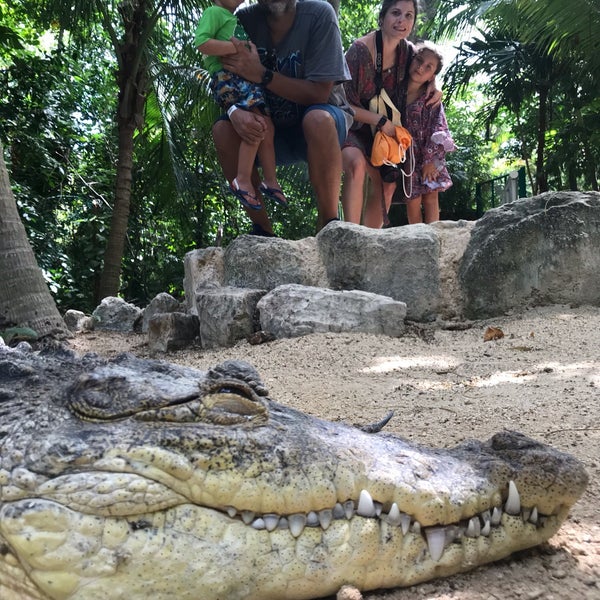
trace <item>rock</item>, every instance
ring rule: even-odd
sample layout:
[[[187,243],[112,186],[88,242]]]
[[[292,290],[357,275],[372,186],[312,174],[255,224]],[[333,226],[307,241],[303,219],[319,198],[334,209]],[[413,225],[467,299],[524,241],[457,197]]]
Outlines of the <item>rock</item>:
[[[489,318],[528,304],[600,304],[600,279],[596,276],[600,259],[600,194],[596,192],[554,192],[504,205],[488,212],[477,222],[458,221],[376,230],[340,222],[331,223],[316,236],[297,241],[242,235],[224,249],[212,247],[187,253],[184,261],[187,314],[198,315],[201,347],[231,346],[243,338],[258,342],[274,337],[295,336],[316,331],[365,331],[398,335],[404,334],[404,318],[419,322]],[[151,321],[153,312],[163,313],[182,310],[173,298],[165,294],[164,303],[146,308],[144,323]],[[129,331],[128,325],[117,327],[107,307],[94,313],[103,328]],[[371,293],[368,303],[360,293]],[[256,307],[260,306],[260,325]],[[253,335],[262,328],[261,336]]]
[[[183,312],[184,308],[181,303],[168,293],[160,293],[151,300],[147,307],[143,310],[142,331],[143,333],[147,333],[149,328],[149,322],[155,315],[163,313]]]
[[[141,309],[133,305],[126,302],[122,299],[117,297],[107,297],[102,300],[100,305],[93,311],[92,316],[94,323],[96,329],[124,332],[130,332],[134,330],[135,323],[141,317],[142,313]]]
[[[180,312],[170,312],[168,313],[157,313],[152,316],[148,323],[148,345],[150,350],[154,352],[166,352],[183,348],[192,345],[199,335],[199,324],[197,315],[191,315]]]
[[[528,305],[569,304],[598,304],[600,300],[600,281],[598,277],[600,241],[600,192],[549,192],[532,198],[515,201],[489,211],[476,223],[459,269],[460,284],[464,295],[464,314],[469,318],[484,318],[502,314],[513,308]]]
[[[313,237],[295,241],[276,238],[265,238],[257,236],[243,235],[232,242],[226,249],[224,258],[225,274],[225,286],[270,290],[280,285],[294,283],[309,286],[328,287],[326,273],[320,257],[316,241]]]
[[[439,240],[435,229],[427,225],[416,225],[378,230],[345,223],[333,223],[321,231],[317,237],[322,258],[326,268],[330,287],[337,290],[360,290],[390,297],[406,304],[410,320],[424,321],[434,319],[438,310],[440,292],[439,271]]]
[[[327,332],[360,332],[401,336],[405,330],[406,304],[387,297],[357,290],[343,291],[289,284],[278,287],[265,295],[258,303],[261,329],[277,338],[295,337],[312,333]]]
[[[233,345],[238,341],[246,338],[253,334],[257,329],[256,307],[259,300],[265,294],[265,290],[247,289],[232,287],[224,287],[213,289],[204,289],[196,293],[196,310],[199,320],[199,326],[200,340],[202,348],[228,347]]]
[[[94,329],[95,323],[93,318],[78,310],[67,310],[64,316],[65,323],[68,329],[73,332],[90,331]]]
[[[224,249],[215,247],[207,247],[209,248],[195,250],[188,252],[184,258],[184,289],[187,306],[187,311],[195,314],[196,309],[195,298],[196,291],[199,289],[212,288],[217,288],[224,285],[224,263],[223,261]]]

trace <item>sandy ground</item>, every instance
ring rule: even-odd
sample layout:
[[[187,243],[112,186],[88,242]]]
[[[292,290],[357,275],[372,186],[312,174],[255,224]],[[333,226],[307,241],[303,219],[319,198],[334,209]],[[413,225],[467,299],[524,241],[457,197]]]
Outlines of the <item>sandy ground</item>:
[[[277,401],[327,419],[361,425],[377,421],[394,409],[395,416],[385,430],[434,446],[451,446],[469,437],[485,439],[503,428],[514,429],[576,455],[587,467],[591,484],[560,531],[549,543],[473,572],[404,589],[365,593],[365,599],[378,600],[491,600],[565,600],[600,599],[600,308],[555,306],[528,310],[492,320],[466,324],[466,329],[452,330],[437,326],[413,327],[404,338],[356,334],[322,334],[255,345],[244,342],[222,351],[205,351],[195,348],[162,356],[171,361],[205,369],[227,358],[239,358],[255,364],[270,390],[270,396]],[[71,345],[77,350],[110,355],[126,350],[142,356],[149,356],[144,336],[92,332],[78,335]],[[494,341],[484,341],[484,333],[489,326],[500,327],[505,337]]]

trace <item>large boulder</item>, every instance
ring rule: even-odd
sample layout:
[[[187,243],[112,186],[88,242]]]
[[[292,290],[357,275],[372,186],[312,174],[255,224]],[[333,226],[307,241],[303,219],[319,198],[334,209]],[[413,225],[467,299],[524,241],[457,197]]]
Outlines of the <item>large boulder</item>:
[[[515,201],[489,211],[476,223],[459,269],[459,278],[464,300],[463,313],[470,318],[483,318],[498,315],[516,307],[533,304],[600,304],[600,192],[549,192],[532,198]]]
[[[405,332],[406,305],[391,298],[357,290],[337,291],[329,289],[303,286],[295,284],[288,284],[276,288],[261,298],[257,305],[262,330],[275,338],[296,337],[312,333],[339,332],[358,332],[387,335],[397,337]]]
[[[350,224],[336,224],[324,228],[317,237],[322,257],[327,273],[330,287],[337,290],[360,290],[391,297],[407,304],[408,319],[422,321],[436,317],[440,295],[439,262],[440,245],[436,230],[428,225],[416,225],[378,230]]]

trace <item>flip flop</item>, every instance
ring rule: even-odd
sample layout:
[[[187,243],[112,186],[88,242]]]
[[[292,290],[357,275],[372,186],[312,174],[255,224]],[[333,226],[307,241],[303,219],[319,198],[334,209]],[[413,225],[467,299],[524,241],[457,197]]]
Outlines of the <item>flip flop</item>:
[[[259,187],[260,192],[266,197],[270,200],[276,202],[282,206],[286,207],[288,206],[288,202],[283,193],[281,189],[277,188],[269,187],[263,181]]]
[[[258,200],[255,195],[248,191],[240,188],[236,178],[234,178],[229,187],[230,193],[234,195],[240,202],[243,206],[249,209],[259,210],[263,208]]]

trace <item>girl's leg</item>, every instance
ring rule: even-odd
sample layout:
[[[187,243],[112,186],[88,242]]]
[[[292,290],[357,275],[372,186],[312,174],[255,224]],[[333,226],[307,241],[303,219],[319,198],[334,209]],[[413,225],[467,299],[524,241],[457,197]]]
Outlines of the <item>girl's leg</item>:
[[[425,217],[424,220],[425,223],[431,223],[439,220],[440,216],[439,207],[439,195],[438,191],[433,191],[422,195],[422,202],[423,204]]]
[[[367,169],[367,161],[365,156],[359,148],[349,146],[342,149],[343,184],[342,189],[342,206],[345,221],[353,223],[360,224],[363,206],[365,176]]]
[[[422,200],[422,196],[418,196],[406,202],[408,224],[422,223],[423,221],[422,211],[421,204]]]

